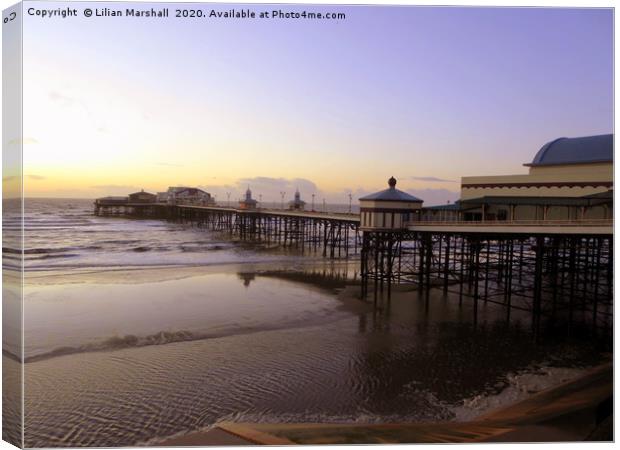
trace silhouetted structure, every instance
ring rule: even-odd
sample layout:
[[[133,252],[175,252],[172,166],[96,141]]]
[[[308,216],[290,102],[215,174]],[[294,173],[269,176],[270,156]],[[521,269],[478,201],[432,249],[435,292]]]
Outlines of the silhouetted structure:
[[[249,187],[248,187],[245,194],[245,198],[244,199],[239,201],[239,209],[246,210],[252,210],[257,208],[257,201],[252,198],[252,193]]]
[[[294,195],[294,199],[293,200],[289,202],[289,208],[290,210],[303,211],[305,208],[306,201],[301,200],[301,196],[299,190],[297,189]]]

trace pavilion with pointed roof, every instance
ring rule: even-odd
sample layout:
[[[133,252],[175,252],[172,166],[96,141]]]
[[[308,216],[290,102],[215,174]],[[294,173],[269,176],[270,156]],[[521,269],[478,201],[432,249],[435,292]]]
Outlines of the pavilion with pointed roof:
[[[289,202],[289,208],[290,210],[294,210],[303,211],[305,208],[306,201],[301,200],[301,195],[298,188],[296,191],[294,195],[294,199]]]
[[[416,220],[422,207],[423,200],[396,188],[397,180],[392,176],[388,181],[389,188],[366,196],[359,199],[360,203],[361,225],[362,229],[373,230],[396,230],[405,228],[408,222]]]
[[[252,193],[249,187],[248,185],[248,187],[245,194],[245,198],[239,201],[239,209],[248,210],[255,209],[257,208],[257,204],[258,202],[256,200],[252,198]]]

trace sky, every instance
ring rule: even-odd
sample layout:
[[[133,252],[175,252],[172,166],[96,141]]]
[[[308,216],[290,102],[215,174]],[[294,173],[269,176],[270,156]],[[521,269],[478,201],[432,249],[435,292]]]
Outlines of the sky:
[[[95,197],[126,194],[140,189],[155,192],[177,185],[200,186],[221,198],[240,198],[248,186],[265,201],[279,201],[281,190],[291,197],[297,187],[307,201],[313,193],[331,203],[348,203],[349,192],[355,198],[385,188],[390,175],[398,179],[397,187],[423,199],[428,206],[458,199],[461,176],[527,173],[524,166],[544,143],[554,139],[613,132],[613,15],[611,9],[418,7],[295,5],[278,6],[287,11],[344,12],[347,18],[338,20],[83,17],[83,8],[148,8],[145,4],[72,3],[80,17],[61,19],[24,15],[24,195],[34,197]],[[68,4],[28,2],[26,6],[51,10]],[[204,12],[230,10],[228,5],[202,5]],[[253,12],[271,11],[275,6],[247,5]]]

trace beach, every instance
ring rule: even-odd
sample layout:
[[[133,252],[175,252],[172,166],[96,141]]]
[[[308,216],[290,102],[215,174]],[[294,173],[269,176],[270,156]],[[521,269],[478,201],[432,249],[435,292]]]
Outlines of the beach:
[[[227,241],[222,237],[181,224],[91,217],[88,203],[77,203],[78,219],[38,219],[26,232],[37,233],[40,241],[27,274],[24,292],[26,446],[121,446],[151,444],[209,428],[220,422],[267,423],[344,423],[369,424],[466,420],[578,376],[609,357],[587,343],[561,341],[536,344],[530,335],[528,318],[515,312],[507,324],[501,306],[481,303],[476,324],[472,321],[474,306],[433,289],[427,297],[410,288],[395,288],[391,301],[380,299],[377,307],[358,298],[359,284],[356,261],[341,262]],[[7,369],[18,367],[13,349],[5,347],[3,360]],[[131,243],[105,244],[112,240]]]

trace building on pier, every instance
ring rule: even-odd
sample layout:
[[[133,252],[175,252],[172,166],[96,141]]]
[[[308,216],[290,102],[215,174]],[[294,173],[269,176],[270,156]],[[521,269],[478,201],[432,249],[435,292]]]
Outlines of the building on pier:
[[[525,175],[475,176],[461,177],[461,196],[456,213],[458,220],[475,221],[553,220],[562,221],[613,219],[613,134],[573,138],[558,138],[544,145],[536,154],[531,162],[524,164],[530,171]],[[452,205],[441,205],[423,209],[423,220],[441,220],[441,216],[454,218],[456,208]]]
[[[108,197],[99,198],[95,200],[95,204],[103,205],[116,206],[124,205],[128,203],[128,197],[126,196],[106,196]]]
[[[397,180],[392,176],[388,181],[389,188],[385,190],[360,198],[361,228],[369,230],[390,230],[405,229],[408,222],[419,220],[419,216],[423,201],[422,200],[396,188]]]
[[[198,188],[182,186],[177,187],[169,187],[166,192],[159,192],[157,195],[158,202],[164,203],[184,205],[191,205],[206,206],[216,204],[210,193]]]
[[[136,192],[128,195],[128,203],[155,203],[157,200],[157,195],[153,194],[141,190],[140,192]]]
[[[252,193],[249,187],[248,187],[245,194],[245,198],[239,201],[239,209],[244,210],[253,210],[257,208],[257,202],[256,200],[252,198]]]
[[[421,221],[431,221],[452,222],[460,220],[460,201],[455,201],[457,202],[421,208]]]
[[[294,196],[294,199],[289,202],[289,208],[290,210],[303,211],[305,208],[306,201],[301,200],[299,189],[297,189]]]

